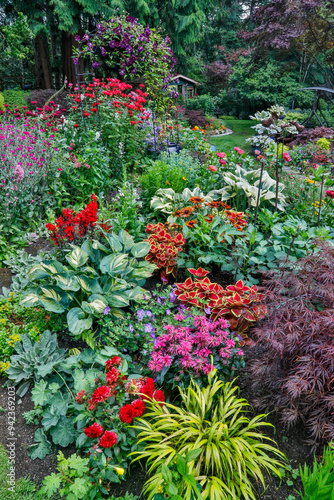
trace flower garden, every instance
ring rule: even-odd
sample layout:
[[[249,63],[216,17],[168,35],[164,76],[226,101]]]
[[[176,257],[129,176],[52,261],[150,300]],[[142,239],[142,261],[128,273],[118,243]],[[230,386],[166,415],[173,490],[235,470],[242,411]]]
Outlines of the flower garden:
[[[0,471],[9,469],[4,489],[4,499],[133,500],[247,500],[261,498],[283,500],[329,500],[334,498],[334,327],[333,318],[334,296],[334,187],[333,166],[334,130],[328,127],[306,128],[282,106],[276,103],[252,116],[254,136],[248,138],[249,152],[238,147],[214,150],[209,136],[224,134],[229,122],[214,118],[203,126],[200,115],[188,114],[169,78],[176,63],[169,39],[125,14],[100,23],[93,34],[78,35],[74,63],[79,66],[81,57],[91,63],[90,81],[66,82],[66,107],[57,103],[57,95],[41,105],[33,99],[27,106],[13,107],[5,101],[0,112],[1,201],[0,228],[0,358],[1,386],[0,398],[1,452],[9,464],[0,462]],[[105,61],[118,63],[119,76],[97,73]]]

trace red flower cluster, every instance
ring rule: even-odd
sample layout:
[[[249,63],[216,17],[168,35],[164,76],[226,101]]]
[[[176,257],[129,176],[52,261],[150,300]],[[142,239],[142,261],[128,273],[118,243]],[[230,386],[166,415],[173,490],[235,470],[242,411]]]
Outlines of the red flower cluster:
[[[84,428],[84,433],[87,437],[91,438],[95,438],[100,437],[103,433],[103,429],[102,425],[98,424],[99,423],[94,423],[94,424],[86,428]]]
[[[114,446],[117,442],[117,434],[112,431],[105,431],[105,432],[101,438],[100,436],[99,442],[100,446],[104,448],[110,448]]]
[[[106,366],[107,370],[109,370],[113,367],[116,366],[120,366],[122,363],[122,359],[118,356],[113,356],[111,359],[106,361]]]
[[[186,241],[182,234],[183,233],[170,233],[165,225],[161,223],[156,224],[148,224],[145,231],[149,234],[148,241],[150,244],[150,250],[145,259],[155,264],[160,270],[162,282],[168,282],[168,275],[176,276],[177,258],[178,254],[181,250]]]
[[[72,241],[75,236],[83,237],[89,229],[95,227],[97,220],[97,212],[98,206],[96,197],[93,193],[91,196],[91,202],[80,212],[76,215],[74,215],[73,210],[67,209],[63,209],[63,215],[56,219],[56,226],[47,222],[46,227],[50,232],[50,237],[57,246],[61,241],[66,240]]]
[[[108,385],[112,385],[118,382],[118,381],[120,377],[120,372],[114,367],[113,367],[107,372],[106,379]]]
[[[140,399],[134,401],[130,404],[127,404],[122,407],[119,412],[119,417],[122,422],[125,423],[131,424],[134,418],[142,416],[145,410],[145,406],[144,402]]]
[[[98,403],[104,402],[107,398],[108,399],[111,395],[110,387],[104,386],[99,386],[101,387],[97,387],[92,396],[92,398],[93,402]]]

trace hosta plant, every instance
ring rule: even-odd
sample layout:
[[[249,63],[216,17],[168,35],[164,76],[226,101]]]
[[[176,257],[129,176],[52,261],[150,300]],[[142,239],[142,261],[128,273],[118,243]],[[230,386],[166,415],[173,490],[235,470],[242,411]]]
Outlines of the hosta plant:
[[[164,189],[159,189],[156,194],[151,201],[151,208],[155,211],[160,211],[166,214],[172,214],[176,210],[183,207],[188,203],[191,198],[198,197],[202,198],[206,202],[212,202],[212,198],[209,196],[205,196],[203,192],[197,187],[192,191],[187,188],[182,191],[182,193],[176,193],[172,188]]]
[[[166,283],[168,282],[170,273],[174,277],[176,276],[177,262],[177,257],[186,241],[182,234],[183,233],[178,233],[169,229],[163,224],[159,223],[157,224],[148,224],[145,231],[149,234],[148,241],[150,245],[150,249],[145,258],[148,261],[156,265],[160,272],[161,280]]]
[[[145,419],[140,419],[134,427],[139,431],[139,442],[143,444],[143,449],[134,453],[135,460],[146,459],[151,477],[145,484],[145,490],[148,494],[148,498],[152,499],[162,479],[161,464],[169,465],[179,455],[185,456],[193,450],[201,448],[201,454],[189,463],[189,473],[193,474],[202,487],[201,493],[204,500],[226,500],[255,499],[252,480],[259,480],[264,487],[263,468],[280,476],[279,468],[284,457],[283,453],[270,444],[273,441],[257,429],[272,425],[264,421],[265,415],[259,415],[252,418],[248,416],[249,406],[246,400],[238,398],[235,394],[238,388],[218,380],[213,371],[209,375],[209,386],[202,388],[192,381],[186,392],[180,391],[182,407],[166,404],[162,407],[152,401]],[[190,498],[191,487],[185,483],[181,498]]]
[[[249,203],[254,208],[257,204],[258,193],[260,181],[261,169],[247,170],[236,164],[235,172],[228,172],[221,174],[225,185],[222,189],[212,191],[207,195],[215,197],[220,194],[223,201],[228,201],[235,206],[239,210],[245,210]],[[276,181],[272,179],[265,169],[262,174],[259,203],[260,206],[267,204],[275,205],[276,191]],[[285,188],[284,184],[279,183],[278,190],[278,208],[284,211],[285,201],[285,197],[282,192]]]
[[[177,288],[175,292],[179,300],[186,306],[204,309],[210,308],[211,319],[222,317],[229,321],[231,328],[239,333],[245,332],[251,325],[259,319],[264,317],[266,313],[266,308],[265,304],[261,303],[265,299],[265,295],[259,293],[256,286],[246,287],[240,279],[235,285],[229,285],[225,289],[217,283],[212,283],[207,276],[208,272],[201,268],[188,270],[195,276],[195,282],[190,277],[183,283],[176,283]]]
[[[50,374],[56,368],[60,366],[65,359],[65,350],[58,347],[57,338],[56,334],[52,335],[49,331],[45,331],[41,336],[40,341],[34,343],[27,334],[21,336],[21,340],[15,343],[15,348],[16,354],[13,354],[10,359],[10,366],[6,372],[12,386],[19,386],[16,392],[18,396],[24,396],[30,387],[32,383],[40,381]]]
[[[123,230],[117,235],[113,233],[106,234],[106,242],[107,246],[95,240],[87,240],[79,247],[72,244],[72,251],[65,256],[69,265],[65,266],[56,260],[44,261],[29,269],[28,276],[31,282],[36,282],[36,286],[29,288],[22,298],[21,304],[30,307],[38,305],[49,311],[61,314],[67,311],[67,321],[70,332],[75,335],[79,335],[91,328],[95,317],[110,314],[118,317],[123,315],[121,308],[128,306],[131,300],[135,300],[143,296],[144,291],[141,287],[157,266],[146,261],[138,261],[138,259],[146,256],[150,248],[149,243],[144,241],[135,244],[133,238]]]

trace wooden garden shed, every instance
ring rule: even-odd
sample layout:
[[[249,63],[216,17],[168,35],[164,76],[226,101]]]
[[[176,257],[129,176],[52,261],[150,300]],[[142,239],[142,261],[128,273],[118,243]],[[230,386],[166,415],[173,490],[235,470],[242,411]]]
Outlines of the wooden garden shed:
[[[181,74],[178,74],[171,79],[171,81],[170,85],[174,85],[177,86],[177,91],[185,98],[189,98],[194,97],[195,94],[197,94],[197,86],[201,84],[200,83],[192,79]]]

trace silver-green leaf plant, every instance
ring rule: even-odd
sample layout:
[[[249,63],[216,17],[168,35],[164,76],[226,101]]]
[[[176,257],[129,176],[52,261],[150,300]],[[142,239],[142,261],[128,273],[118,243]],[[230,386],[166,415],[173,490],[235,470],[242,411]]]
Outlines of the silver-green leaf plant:
[[[131,235],[122,230],[119,235],[112,233],[106,235],[105,245],[96,240],[87,240],[80,246],[72,245],[72,251],[65,257],[69,265],[65,265],[55,260],[46,260],[32,267],[27,274],[30,281],[37,283],[22,294],[21,305],[29,307],[42,306],[48,311],[60,314],[67,312],[67,321],[70,332],[74,335],[80,335],[92,328],[94,317],[99,317],[105,313],[117,317],[123,317],[122,308],[128,306],[130,302],[142,299],[146,291],[142,288],[147,278],[151,276],[156,266],[142,259],[150,251],[150,244],[146,241],[135,243]]]

